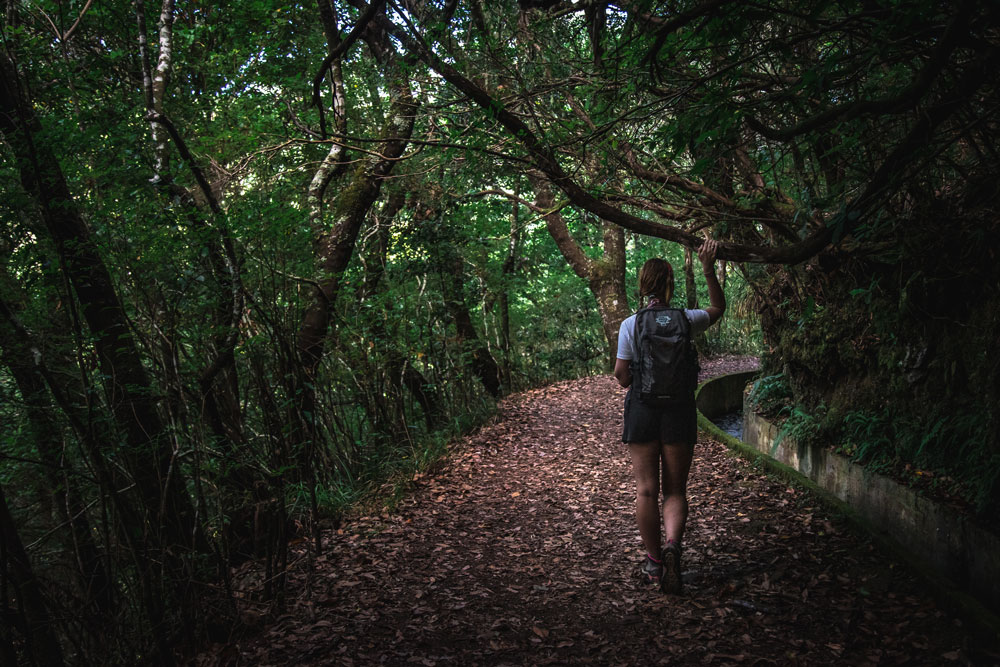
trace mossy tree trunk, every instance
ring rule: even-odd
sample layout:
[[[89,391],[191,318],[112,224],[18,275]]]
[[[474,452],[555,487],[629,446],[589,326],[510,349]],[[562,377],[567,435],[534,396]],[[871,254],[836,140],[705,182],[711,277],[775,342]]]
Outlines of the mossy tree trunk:
[[[329,230],[321,232],[316,241],[316,279],[311,285],[305,312],[298,331],[297,348],[305,376],[311,380],[322,359],[333,307],[340,288],[342,275],[352,255],[359,230],[369,211],[378,197],[384,179],[389,175],[408,142],[412,130],[416,106],[411,96],[408,81],[395,85],[393,103],[378,151],[360,160],[351,177],[350,181],[337,197],[333,206],[333,224]]]
[[[614,368],[620,323],[630,315],[625,287],[625,240],[623,228],[608,221],[602,221],[603,253],[601,260],[590,259],[572,235],[561,213],[556,209],[550,183],[538,172],[530,172],[529,177],[535,192],[535,206],[542,211],[549,232],[560,252],[577,275],[585,280],[597,303],[606,342],[606,367],[609,372]]]
[[[293,445],[296,449],[300,474],[313,499],[314,539],[319,551],[319,534],[316,522],[315,475],[313,457],[319,438],[316,397],[317,372],[324,356],[331,318],[343,276],[353,253],[359,231],[371,208],[378,198],[382,186],[403,153],[412,132],[417,105],[412,96],[409,82],[398,71],[392,87],[392,102],[377,148],[359,160],[346,185],[337,196],[332,207],[332,226],[320,231],[315,242],[315,277],[308,290],[305,310],[298,330],[296,344],[298,364],[293,381],[293,406],[296,425]],[[333,169],[334,164],[326,159],[319,169]],[[321,217],[313,216],[314,226]],[[322,204],[313,200],[313,207]]]

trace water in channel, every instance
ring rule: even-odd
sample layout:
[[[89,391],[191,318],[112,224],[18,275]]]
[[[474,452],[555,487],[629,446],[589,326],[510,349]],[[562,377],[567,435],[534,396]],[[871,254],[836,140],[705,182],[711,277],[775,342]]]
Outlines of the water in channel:
[[[743,410],[732,412],[712,419],[713,423],[728,434],[742,440],[743,422]]]

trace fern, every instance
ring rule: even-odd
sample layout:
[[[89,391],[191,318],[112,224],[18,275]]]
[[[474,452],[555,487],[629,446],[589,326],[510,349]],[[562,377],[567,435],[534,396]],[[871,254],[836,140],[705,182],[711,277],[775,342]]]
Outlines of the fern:
[[[787,380],[783,374],[778,374],[760,378],[755,382],[747,399],[748,403],[765,413],[775,413],[787,408],[792,395],[791,389],[787,382]]]

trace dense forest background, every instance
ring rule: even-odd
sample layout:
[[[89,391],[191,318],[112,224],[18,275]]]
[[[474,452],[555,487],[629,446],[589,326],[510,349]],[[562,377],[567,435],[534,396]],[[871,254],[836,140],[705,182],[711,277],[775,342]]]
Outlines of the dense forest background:
[[[702,352],[761,352],[765,369],[754,396],[800,437],[812,437],[988,516],[1000,500],[997,225],[998,10],[996,3],[866,0],[666,1],[319,0],[315,3],[5,0],[0,19],[0,539],[0,663],[42,665],[171,662],[172,646],[235,624],[231,567],[251,557],[266,563],[266,583],[252,594],[280,608],[289,539],[306,537],[320,550],[320,530],[362,494],[443,454],[448,438],[483,421],[505,393],[563,378],[608,371],[620,321],[636,307],[635,269],[650,256],[666,256],[678,270],[675,303],[701,304],[690,254],[708,234],[721,242],[720,267],[731,308],[701,343]]]

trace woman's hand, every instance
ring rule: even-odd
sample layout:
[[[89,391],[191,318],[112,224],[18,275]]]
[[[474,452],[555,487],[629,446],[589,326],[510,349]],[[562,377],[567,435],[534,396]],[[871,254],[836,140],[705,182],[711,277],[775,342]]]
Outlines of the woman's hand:
[[[630,367],[630,361],[617,358],[616,359],[614,370],[614,376],[623,388],[628,388],[632,381],[632,377]]]
[[[711,305],[705,309],[710,319],[710,324],[716,322],[724,313],[726,306],[725,297],[715,273],[715,261],[718,248],[718,241],[707,239],[698,251],[698,257],[702,263]]]
[[[718,249],[718,242],[709,238],[702,244],[697,253],[700,260],[706,273],[710,271],[714,274],[715,266],[715,260]]]

